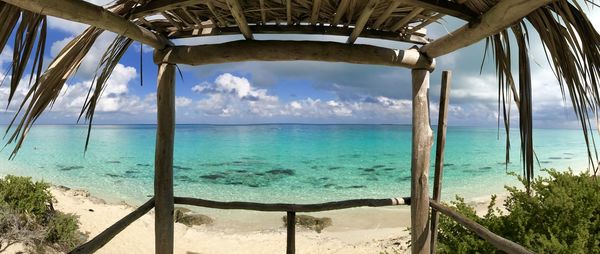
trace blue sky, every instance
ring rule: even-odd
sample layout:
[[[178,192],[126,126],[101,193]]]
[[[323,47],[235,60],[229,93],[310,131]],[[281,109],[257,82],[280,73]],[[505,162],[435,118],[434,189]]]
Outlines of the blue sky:
[[[264,123],[381,123],[410,124],[411,104],[410,70],[401,68],[335,63],[297,61],[293,62],[248,62],[201,66],[179,66],[183,74],[183,79],[177,77],[177,123],[214,123],[219,124]],[[452,70],[453,74],[449,125],[497,126],[497,82],[494,69],[489,60],[484,66],[482,73],[479,72],[484,50],[482,42],[438,59],[436,71],[431,75],[431,103],[432,119],[435,124],[441,70]],[[152,61],[152,49],[143,47],[143,71],[140,67],[140,45],[136,42],[128,51],[114,71],[97,111],[94,122],[103,124],[126,123],[155,123],[155,107],[156,67]],[[532,35],[531,56],[534,60],[533,67],[533,96],[534,126],[539,127],[577,127],[577,122],[570,107],[562,99],[558,85],[551,70],[546,63],[544,52],[537,35]],[[68,81],[54,107],[40,119],[38,123],[53,124],[66,124],[75,123],[98,62],[105,48],[115,36],[105,32],[96,43],[75,76]],[[85,25],[58,19],[50,18],[46,63],[50,61],[68,41],[85,29]],[[428,36],[438,38],[464,24],[460,21],[452,18],[448,18],[428,27]],[[242,39],[241,35],[179,40],[177,44],[207,44]],[[345,41],[346,37],[318,36],[282,36],[256,35],[257,39],[297,39]],[[360,39],[356,42],[400,49],[410,48],[410,44],[364,39]],[[8,47],[0,56],[0,75],[6,72],[11,58],[12,46]],[[15,105],[10,105],[1,115],[0,123],[6,123],[14,112]],[[594,9],[587,12],[596,26],[600,28],[600,10]],[[6,108],[7,87],[0,88],[0,107]],[[22,85],[16,96],[16,101],[22,99],[27,85]],[[94,0],[95,4],[101,4],[107,0]],[[140,76],[143,76],[144,85],[140,86]]]

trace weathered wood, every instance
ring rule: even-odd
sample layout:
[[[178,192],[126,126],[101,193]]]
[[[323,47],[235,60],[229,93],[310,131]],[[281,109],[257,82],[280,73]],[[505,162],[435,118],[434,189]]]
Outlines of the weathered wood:
[[[334,26],[334,27],[338,25],[341,19],[345,13],[349,5],[350,0],[340,0],[338,7],[335,13],[333,21],[330,26]]]
[[[443,175],[444,157],[444,150],[446,141],[447,121],[448,108],[450,95],[451,79],[452,75],[450,71],[442,71],[442,79],[440,96],[438,120],[435,165],[433,195],[433,200],[439,202],[441,198],[442,179]],[[431,231],[432,235],[431,240],[431,253],[435,253],[436,248],[438,224],[438,212],[434,209],[431,213]]]
[[[175,197],[175,203],[177,204],[188,205],[220,209],[252,210],[256,211],[273,212],[315,212],[344,209],[358,207],[376,207],[402,205],[406,205],[410,204],[410,198],[374,199],[357,199],[331,202],[314,204],[296,204],[274,203],[236,202],[225,202],[186,197]]]
[[[227,25],[227,23],[225,19],[219,15],[217,14],[216,9],[212,1],[214,0],[207,0],[206,4],[213,16],[217,18],[217,20],[219,23],[219,27],[226,27]]]
[[[444,17],[444,14],[439,13],[431,17],[425,21],[407,31],[404,32],[409,33],[411,33],[409,34],[416,33],[421,29],[424,28],[429,25]]]
[[[420,8],[414,8],[410,13],[405,16],[399,21],[391,28],[392,31],[396,31],[401,29],[405,27],[410,21],[426,9]]]
[[[154,206],[154,197],[132,212],[121,219],[106,229],[89,241],[81,245],[68,253],[73,254],[83,254],[92,253],[103,247],[107,243],[128,226],[135,221],[152,209]]]
[[[468,46],[480,41],[492,35],[496,34],[519,21],[533,11],[552,2],[552,0],[504,0],[499,2],[481,16],[479,22],[468,24],[445,36],[438,39],[431,43],[422,47],[420,51],[433,58],[438,57]]]
[[[200,4],[208,4],[206,3],[212,0],[154,0],[150,1],[147,1],[147,3],[133,10],[132,15],[135,17],[140,17],[149,16],[161,12],[178,8]]]
[[[155,173],[154,186],[156,207],[155,208],[155,250],[157,254],[166,254],[173,253],[174,229],[173,216],[174,208],[173,185],[173,158],[175,119],[175,65],[163,63],[159,65],[158,73],[157,104],[157,124],[155,154]]]
[[[296,217],[296,213],[294,212],[287,212],[287,238],[286,253],[289,254],[294,254],[295,252],[295,231]]]
[[[414,48],[407,50],[397,50],[367,45],[351,45],[343,43],[315,41],[234,41],[222,44],[191,46],[176,46],[160,51],[155,51],[154,59],[155,63],[167,62],[177,64],[200,65],[250,61],[287,61],[302,60],[336,62],[343,62],[359,64],[367,64],[393,66],[412,68],[432,69],[436,66],[434,61],[419,54],[418,50]]]
[[[267,20],[266,22],[266,9],[264,1],[266,0],[259,0],[260,10],[261,14],[261,18],[262,24],[266,24]]]
[[[337,26],[317,26],[296,24],[296,25],[287,26],[277,25],[248,25],[253,34],[311,34],[330,35],[349,36],[352,32],[354,28]],[[407,34],[403,35],[396,32],[382,30],[368,29],[361,32],[360,37],[381,39],[405,42],[422,45],[430,42],[432,40],[416,34]],[[201,35],[194,33],[194,30],[175,31],[171,32],[168,38],[172,39],[198,37],[215,36],[239,34],[239,29],[236,27],[220,27],[216,28],[212,28],[210,33],[204,33]]]
[[[391,15],[398,7],[402,2],[401,0],[393,0],[395,1],[391,1],[389,5],[382,15],[380,15],[372,26],[373,29],[379,29],[379,28]]]
[[[245,17],[243,13],[243,10],[238,0],[226,0],[228,6],[240,30],[244,37],[248,40],[253,40],[253,36]]]
[[[292,21],[292,11],[291,0],[286,0],[286,10],[287,24],[288,26],[293,24]]]
[[[428,10],[452,16],[462,19],[466,21],[474,21],[478,16],[478,14],[472,11],[472,10],[465,6],[452,1],[444,0],[403,0],[404,3],[410,5],[427,9]]]
[[[148,45],[156,49],[162,49],[169,45],[173,44],[163,36],[154,33],[129,21],[114,13],[99,6],[80,0],[54,0],[50,1],[46,0],[0,0],[7,3],[32,12],[56,17],[72,21],[83,23],[119,34]]]
[[[314,25],[315,24],[316,24],[319,17],[319,15],[321,4],[321,0],[313,0],[312,3],[312,9],[310,19],[310,23]]]
[[[504,238],[490,231],[484,227],[480,225],[474,221],[458,213],[451,208],[443,205],[436,201],[432,200],[431,199],[430,204],[432,208],[449,217],[461,225],[470,230],[498,249],[503,251],[507,253],[516,254],[530,254],[535,253],[518,244]]]
[[[411,180],[411,248],[413,254],[430,254],[429,199],[428,177],[429,173],[431,147],[433,142],[429,119],[429,96],[428,96],[430,72],[425,69],[412,69],[413,94],[412,103],[412,150],[411,171],[412,175]]]
[[[357,20],[355,24],[355,27],[348,39],[346,43],[352,44],[354,43],[360,34],[362,32],[370,17],[379,2],[379,0],[369,0],[369,1],[365,7]]]

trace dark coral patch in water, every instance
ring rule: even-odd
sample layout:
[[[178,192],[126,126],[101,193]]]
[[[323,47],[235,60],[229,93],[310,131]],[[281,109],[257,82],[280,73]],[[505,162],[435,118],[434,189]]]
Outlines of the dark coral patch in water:
[[[121,177],[121,176],[117,174],[107,173],[104,175],[115,178],[120,177]]]
[[[69,171],[74,170],[81,169],[85,168],[82,166],[59,166],[61,171]]]
[[[135,165],[137,166],[148,167],[152,165],[148,164],[145,164],[139,163]]]
[[[559,157],[549,157],[549,159],[554,160],[559,160],[563,158]]]
[[[330,167],[327,169],[332,170],[340,169],[343,167],[336,166],[332,166],[334,167]]]
[[[173,169],[184,170],[192,170],[192,169],[191,167],[187,167],[175,165],[174,164]]]
[[[364,169],[363,170],[363,171],[368,172],[373,172],[376,170],[372,168],[366,168]]]
[[[371,167],[375,169],[379,168],[383,168],[386,166],[384,165],[374,165],[376,166]]]
[[[481,170],[489,170],[493,168],[491,167],[488,166],[479,168]]]
[[[389,168],[383,168],[383,170],[388,171],[392,171],[396,168],[387,167]]]
[[[454,164],[450,163],[444,163],[443,166],[446,167],[454,166]]]
[[[105,163],[114,164],[120,164],[121,162],[117,160],[111,160],[113,161],[108,161]]]
[[[200,178],[210,180],[215,180],[224,178],[226,177],[220,174],[210,174],[208,175],[204,175],[200,176]]]
[[[354,185],[350,186],[346,187],[346,188],[353,189],[366,188],[366,186],[362,185]]]
[[[266,171],[266,173],[276,175],[286,175],[291,176],[295,175],[295,172],[291,169],[274,169],[272,170]]]

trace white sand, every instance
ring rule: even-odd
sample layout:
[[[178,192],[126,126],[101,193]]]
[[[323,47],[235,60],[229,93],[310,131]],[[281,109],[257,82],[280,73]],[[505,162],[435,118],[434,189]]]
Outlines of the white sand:
[[[401,208],[381,209],[369,208],[353,209],[344,211],[310,214],[314,216],[327,216],[332,218],[334,225],[319,233],[298,227],[296,237],[296,248],[298,253],[378,253],[395,250],[404,253],[406,249],[406,243],[410,238],[405,226],[410,223],[408,206]],[[204,209],[208,215],[215,219],[215,224],[208,226],[195,226],[191,228],[179,223],[175,223],[175,253],[284,253],[286,246],[286,232],[282,222],[283,213],[266,213],[213,210]],[[106,204],[102,200],[84,196],[84,192],[54,188],[50,189],[56,200],[55,208],[63,212],[79,215],[81,230],[93,237],[112,224],[132,211],[132,207],[125,204]],[[154,253],[154,222],[153,211],[150,212],[132,224],[101,249],[97,253]],[[239,221],[247,221],[240,225]]]

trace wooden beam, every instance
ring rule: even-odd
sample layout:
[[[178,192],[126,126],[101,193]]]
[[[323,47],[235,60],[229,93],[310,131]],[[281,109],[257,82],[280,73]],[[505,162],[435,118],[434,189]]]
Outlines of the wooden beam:
[[[124,217],[112,225],[89,241],[69,252],[69,254],[82,254],[93,253],[102,247],[111,240],[119,233],[132,223],[151,210],[154,206],[154,197],[129,214]]]
[[[332,21],[331,26],[335,26],[334,27],[338,25],[341,19],[345,13],[349,5],[350,0],[340,0],[338,7],[335,13],[333,23]]]
[[[238,0],[226,0],[228,6],[241,32],[247,40],[253,40],[253,36],[245,17],[243,13],[243,10]]]
[[[393,0],[395,1],[391,1],[389,5],[382,15],[380,15],[372,26],[373,29],[379,29],[379,28],[391,15],[398,7],[402,2],[400,1],[402,0]]]
[[[451,208],[445,206],[436,201],[432,200],[430,202],[431,207],[449,217],[463,226],[473,232],[498,249],[503,251],[507,253],[522,254],[533,254],[533,252],[516,243],[497,235],[474,221],[458,213]]]
[[[403,0],[404,3],[410,5],[426,9],[432,11],[456,17],[462,19],[466,21],[474,21],[479,15],[464,5],[452,1],[444,0]]]
[[[418,8],[413,9],[409,14],[408,14],[395,24],[391,29],[391,31],[397,31],[403,28],[413,19],[418,15],[426,9],[416,7]]]
[[[177,204],[197,206],[217,209],[240,210],[250,210],[268,212],[315,212],[336,210],[359,207],[379,207],[386,206],[407,205],[411,204],[409,198],[374,199],[359,199],[313,204],[296,204],[274,203],[267,204],[263,203],[247,202],[224,202],[185,197],[175,197],[175,203]]]
[[[260,6],[261,18],[263,26],[265,23],[266,25],[266,9],[265,5],[264,0],[260,0],[259,2]]]
[[[212,1],[213,0],[208,0],[206,4],[213,16],[216,17],[219,22],[219,26],[222,27],[227,27],[227,23],[225,19],[223,19],[223,17],[217,13],[214,5]]]
[[[476,43],[503,30],[519,21],[526,16],[535,10],[544,6],[552,2],[554,0],[504,0],[499,2],[488,11],[482,15],[479,23],[468,24],[445,36],[440,38],[429,44],[421,48],[422,52],[433,58],[441,56]]]
[[[431,24],[444,17],[446,15],[439,13],[436,14],[425,21],[416,26],[411,28],[410,30],[406,30],[405,33],[407,33],[411,34],[415,33],[421,29]]]
[[[212,0],[154,0],[146,2],[146,4],[136,8],[132,12],[132,17],[143,17],[152,15],[161,12],[174,9],[181,8],[194,5],[202,4],[206,4]]]
[[[174,141],[175,119],[175,65],[166,63],[161,63],[158,70],[157,107],[157,124],[155,154],[155,177],[154,181],[155,201],[155,250],[157,254],[172,254],[174,245],[174,222],[173,218],[174,208],[173,183],[173,161]]]
[[[286,8],[287,22],[287,26],[292,25],[292,11],[291,0],[286,0]]]
[[[162,49],[169,45],[173,44],[163,36],[154,33],[127,20],[118,15],[99,6],[80,0],[54,0],[50,1],[46,0],[0,0],[7,3],[32,12],[55,17],[86,24],[93,26],[119,34],[148,45],[156,49]]]
[[[442,71],[442,78],[440,96],[437,130],[436,152],[435,163],[434,182],[433,193],[433,200],[439,202],[441,198],[441,194],[444,162],[444,152],[446,140],[447,122],[448,107],[450,95],[451,77],[452,75],[450,71]],[[431,243],[431,253],[435,253],[436,249],[438,224],[438,212],[434,209],[431,213],[431,229],[432,235],[430,245]]]
[[[328,35],[349,36],[352,32],[354,28],[335,26],[336,27],[326,26],[300,25],[287,26],[273,25],[250,25],[249,27],[253,34],[311,34]],[[385,30],[378,30],[370,29],[361,31],[360,37],[390,40],[422,45],[430,42],[432,40],[422,36],[413,34],[402,34]],[[210,33],[200,34],[202,35],[195,34],[193,30],[189,29],[181,31],[175,31],[169,34],[168,38],[172,39],[196,37],[231,35],[239,34],[240,32],[237,27],[221,27],[217,28],[213,28]]]
[[[431,147],[433,142],[429,119],[429,82],[430,74],[429,70],[423,69],[412,69],[413,94],[412,101],[412,149],[411,174],[411,253],[416,254],[430,254],[429,197],[428,179],[429,173]]]
[[[319,16],[320,9],[321,5],[321,0],[313,0],[312,11],[311,10],[310,23],[313,24],[313,25],[317,23]]]
[[[365,7],[364,7],[362,12],[357,20],[355,24],[355,27],[352,32],[347,41],[347,43],[352,44],[354,43],[364,28],[369,19],[371,15],[375,9],[379,1],[380,0],[369,0],[369,1]]]
[[[393,66],[412,68],[418,68],[432,70],[436,66],[434,61],[421,55],[416,48],[405,50],[397,50],[367,45],[353,45],[342,43],[318,41],[245,41],[241,40],[219,44],[212,44],[193,46],[176,46],[160,51],[155,51],[154,59],[156,63],[166,62],[176,64],[200,65],[250,61],[288,61],[301,60],[335,62],[343,62],[359,64],[367,64]]]
[[[294,212],[287,212],[286,222],[287,226],[287,239],[286,250],[286,254],[295,254],[295,231],[296,217],[296,213]]]

